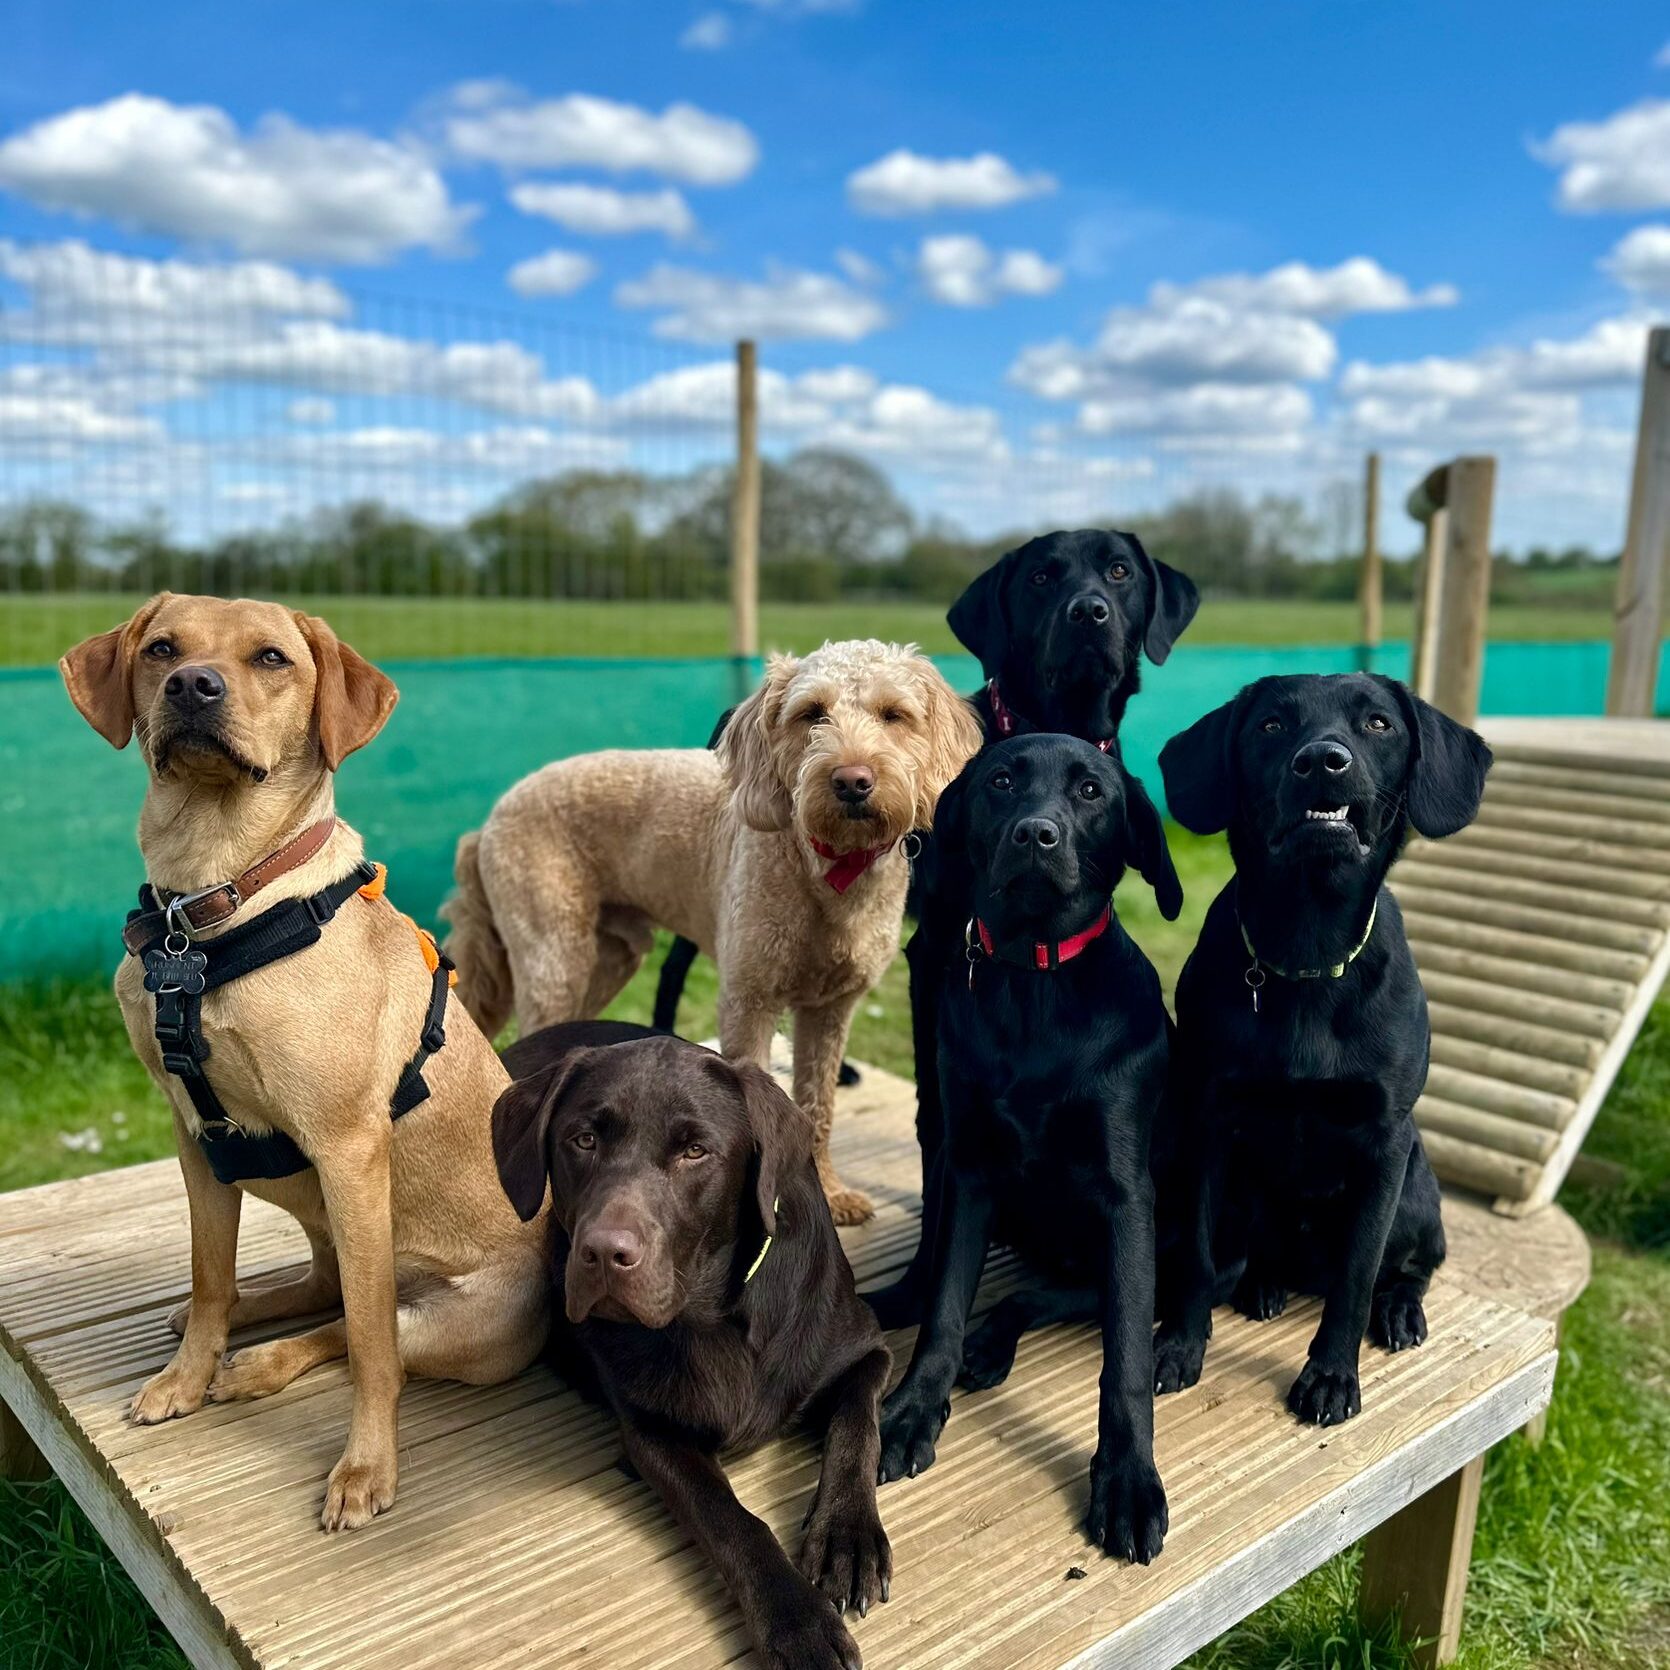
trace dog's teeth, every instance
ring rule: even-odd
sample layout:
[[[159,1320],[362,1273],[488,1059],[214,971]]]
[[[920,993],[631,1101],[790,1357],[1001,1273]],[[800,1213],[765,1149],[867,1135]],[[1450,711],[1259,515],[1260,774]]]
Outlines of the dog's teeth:
[[[1306,811],[1305,816],[1308,820],[1323,821],[1345,821],[1348,816],[1348,808],[1340,807],[1330,810],[1311,809]]]

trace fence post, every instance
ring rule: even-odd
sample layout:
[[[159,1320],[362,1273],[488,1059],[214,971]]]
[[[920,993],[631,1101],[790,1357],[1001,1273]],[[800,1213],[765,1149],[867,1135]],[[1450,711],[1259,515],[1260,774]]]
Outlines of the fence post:
[[[1383,589],[1382,563],[1378,537],[1380,500],[1380,458],[1378,453],[1370,452],[1365,461],[1363,551],[1360,580],[1361,640],[1365,667],[1371,668],[1382,639]]]
[[[1670,550],[1670,328],[1660,326],[1649,331],[1628,522],[1615,597],[1613,638],[1605,712],[1610,716],[1649,717],[1654,713],[1663,619],[1665,576]]]
[[[752,663],[759,653],[758,606],[758,574],[761,492],[758,432],[756,344],[751,340],[741,340],[736,347],[737,440],[731,533],[731,651],[738,673],[739,697],[752,684]]]
[[[1477,719],[1482,685],[1484,643],[1491,575],[1490,534],[1496,459],[1488,455],[1458,458],[1447,465],[1444,503],[1448,511],[1447,547],[1436,597],[1438,608],[1432,670],[1433,704],[1453,718],[1469,726]]]
[[[1439,605],[1447,541],[1448,511],[1442,507],[1435,507],[1423,523],[1423,549],[1417,565],[1415,608],[1412,653],[1411,683],[1418,697],[1432,701]]]

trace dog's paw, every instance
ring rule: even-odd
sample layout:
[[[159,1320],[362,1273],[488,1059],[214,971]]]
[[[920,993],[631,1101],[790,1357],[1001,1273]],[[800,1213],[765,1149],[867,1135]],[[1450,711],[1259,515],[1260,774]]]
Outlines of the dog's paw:
[[[889,1600],[892,1571],[891,1546],[872,1500],[825,1510],[821,1503],[813,1507],[800,1555],[800,1571],[844,1615],[849,1605],[863,1618],[872,1604]]]
[[[1008,1330],[994,1325],[989,1317],[983,1324],[966,1338],[958,1381],[959,1386],[972,1391],[986,1390],[1001,1384],[1011,1372],[1015,1358],[1018,1342]]]
[[[191,1310],[191,1303],[189,1299],[176,1307],[169,1315],[166,1324],[170,1331],[178,1337],[183,1337],[190,1318]]]
[[[1375,1345],[1393,1353],[1422,1344],[1427,1338],[1428,1330],[1424,1310],[1419,1298],[1405,1289],[1394,1288],[1374,1295],[1368,1335]]]
[[[1161,1552],[1169,1525],[1169,1513],[1163,1485],[1154,1466],[1126,1456],[1108,1463],[1098,1451],[1091,1468],[1090,1503],[1085,1526],[1090,1538],[1107,1553],[1146,1566]]]
[[[883,1407],[880,1424],[881,1452],[877,1481],[884,1483],[903,1477],[914,1477],[930,1468],[935,1458],[935,1443],[950,1415],[949,1401],[930,1404],[907,1393],[901,1396],[902,1388],[889,1397]]]
[[[862,1670],[862,1657],[854,1640],[832,1603],[815,1589],[797,1580],[794,1590],[785,1586],[770,1600],[753,1631],[757,1653],[766,1670]]]
[[[264,1345],[252,1346],[224,1357],[207,1391],[207,1401],[215,1403],[253,1400],[271,1395],[285,1387],[293,1376],[285,1363],[287,1341],[274,1341]]]
[[[850,1227],[866,1223],[874,1216],[875,1209],[870,1197],[859,1191],[838,1183],[826,1187],[826,1197],[834,1222],[840,1227]]]
[[[1288,1393],[1288,1407],[1302,1421],[1323,1426],[1337,1425],[1357,1415],[1361,1409],[1359,1380],[1355,1371],[1327,1369],[1314,1360],[1308,1360]]]
[[[393,1455],[368,1461],[353,1460],[345,1453],[329,1475],[324,1506],[321,1515],[321,1527],[328,1532],[361,1528],[393,1505],[396,1493],[397,1461]]]
[[[1266,1321],[1276,1319],[1284,1313],[1288,1299],[1288,1290],[1249,1269],[1243,1276],[1234,1293],[1232,1303],[1237,1311],[1253,1320]]]
[[[133,1399],[128,1411],[130,1421],[138,1425],[156,1424],[197,1411],[204,1402],[207,1384],[201,1375],[187,1372],[173,1362],[142,1386]]]
[[[1162,1395],[1177,1392],[1196,1385],[1201,1375],[1207,1343],[1205,1339],[1162,1328],[1154,1338],[1155,1394]]]

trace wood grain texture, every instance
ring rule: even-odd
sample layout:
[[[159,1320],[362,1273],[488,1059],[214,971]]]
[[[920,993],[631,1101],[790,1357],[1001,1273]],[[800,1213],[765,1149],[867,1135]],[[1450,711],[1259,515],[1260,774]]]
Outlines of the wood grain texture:
[[[186,1204],[176,1165],[166,1162],[7,1196],[0,1217],[0,1387],[197,1664],[344,1670],[605,1665],[611,1670],[696,1670],[749,1660],[737,1618],[714,1577],[645,1488],[622,1475],[611,1425],[540,1368],[492,1389],[413,1380],[402,1401],[400,1501],[366,1531],[329,1538],[315,1524],[324,1478],[340,1447],[350,1392],[342,1364],[315,1371],[265,1402],[210,1409],[154,1429],[127,1426],[127,1397],[172,1349],[164,1318],[188,1285]],[[1455,1251],[1430,1293],[1431,1340],[1397,1357],[1366,1349],[1362,1416],[1328,1433],[1297,1426],[1282,1401],[1317,1320],[1310,1301],[1264,1326],[1222,1312],[1201,1385],[1158,1404],[1156,1445],[1173,1512],[1167,1550],[1151,1569],[1129,1569],[1094,1554],[1079,1529],[1095,1423],[1100,1352],[1092,1328],[1055,1328],[1027,1338],[1011,1381],[989,1393],[957,1397],[935,1468],[881,1493],[897,1566],[893,1601],[854,1626],[870,1670],[1173,1664],[1530,1419],[1548,1398],[1556,1359],[1544,1291],[1528,1288],[1526,1306],[1502,1302],[1513,1281],[1571,1262],[1570,1222],[1555,1210],[1518,1224],[1459,1199],[1445,1208]],[[916,1240],[917,1176],[911,1087],[872,1068],[842,1099],[834,1138],[842,1172],[880,1204],[874,1223],[842,1235],[866,1286],[902,1266]],[[815,1447],[793,1436],[732,1465],[739,1496],[792,1548],[816,1479]],[[239,1269],[245,1276],[300,1262],[306,1249],[290,1219],[253,1201],[246,1206]],[[981,1304],[1017,1283],[1013,1258],[994,1257]],[[902,1368],[910,1333],[892,1338]]]

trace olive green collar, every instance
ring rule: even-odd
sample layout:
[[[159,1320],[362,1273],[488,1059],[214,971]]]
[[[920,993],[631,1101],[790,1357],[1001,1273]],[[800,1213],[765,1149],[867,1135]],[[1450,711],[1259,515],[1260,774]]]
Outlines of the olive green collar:
[[[744,1276],[744,1285],[751,1281],[763,1264],[773,1244],[774,1236],[767,1235],[760,1250]],[[780,1197],[773,1202],[773,1212],[774,1218],[780,1206]]]
[[[1378,900],[1376,896],[1362,937],[1341,962],[1319,967],[1290,970],[1281,967],[1260,956],[1237,909],[1237,923],[1243,944],[1253,964],[1248,972],[1248,984],[1255,987],[1263,983],[1262,978],[1256,982],[1252,978],[1254,971],[1266,970],[1284,979],[1301,980],[1324,978],[1340,979],[1369,943],[1377,920]]]

